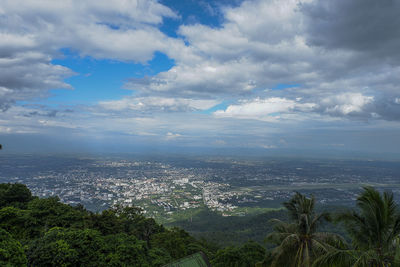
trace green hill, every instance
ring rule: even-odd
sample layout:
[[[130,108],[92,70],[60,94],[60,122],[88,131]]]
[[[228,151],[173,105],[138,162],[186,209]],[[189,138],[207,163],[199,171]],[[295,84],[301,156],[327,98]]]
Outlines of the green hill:
[[[180,228],[167,228],[157,223],[154,219],[144,217],[139,209],[135,207],[115,207],[99,213],[90,212],[80,205],[72,206],[61,203],[57,197],[43,198],[33,197],[27,186],[20,184],[0,184],[0,234],[2,238],[0,242],[0,266],[162,266],[198,252],[203,252],[211,261],[215,262],[219,247],[195,238]],[[265,252],[264,248],[255,243],[251,243],[252,250],[256,247],[259,252],[256,257],[246,258],[246,247],[241,248],[242,257],[247,266],[253,266],[255,262],[263,259]]]
[[[0,266],[164,266],[168,264],[187,263],[190,255],[205,255],[213,267],[290,266],[400,266],[400,212],[392,194],[388,192],[382,193],[371,187],[365,187],[356,202],[356,209],[347,209],[325,206],[321,209],[315,206],[316,199],[297,193],[287,202],[283,203],[285,209],[274,210],[249,216],[225,217],[205,209],[187,219],[179,221],[166,227],[157,223],[154,219],[143,216],[140,208],[118,206],[96,213],[86,210],[82,205],[72,206],[61,203],[57,197],[43,198],[34,197],[26,186],[21,184],[0,184]],[[333,219],[342,223],[336,225],[329,222]],[[189,260],[190,265],[195,261]]]

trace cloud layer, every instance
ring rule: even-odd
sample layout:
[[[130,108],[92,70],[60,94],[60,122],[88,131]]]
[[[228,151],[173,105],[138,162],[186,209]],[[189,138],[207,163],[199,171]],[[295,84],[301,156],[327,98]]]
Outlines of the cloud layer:
[[[110,59],[123,61],[146,62],[152,58],[155,51],[166,51],[169,44],[177,47],[183,45],[181,41],[170,39],[157,28],[165,17],[177,18],[176,14],[169,8],[154,1],[126,1],[122,0],[114,1],[79,1],[75,0],[56,2],[50,0],[44,1],[34,1],[4,0],[0,8],[0,108],[4,110],[17,100],[26,100],[35,97],[43,97],[49,89],[66,88],[72,88],[62,80],[73,75],[73,71],[59,65],[51,64],[52,59],[62,56],[60,49],[68,49],[77,52],[81,57],[88,56],[100,59]]]
[[[332,3],[324,1],[245,1],[238,7],[224,9],[225,22],[218,28],[198,24],[192,25],[182,25],[178,32],[187,43],[186,55],[178,59],[174,67],[155,76],[131,80],[125,86],[145,95],[181,96],[207,99],[232,97],[238,99],[237,106],[244,102],[255,102],[267,110],[277,105],[268,101],[261,103],[256,99],[262,98],[271,99],[276,96],[291,102],[301,97],[302,102],[315,106],[308,112],[315,112],[324,115],[363,119],[374,118],[391,120],[396,119],[398,107],[393,99],[399,97],[400,68],[396,60],[396,49],[400,34],[391,21],[399,19],[393,15],[400,10],[399,6],[392,1],[386,3],[366,5],[361,1],[336,1]],[[300,84],[296,89],[265,93],[269,89],[281,84]],[[229,110],[216,112],[218,114],[232,114],[232,105]],[[300,109],[296,112],[305,112]]]
[[[76,0],[61,1],[3,0],[0,9],[0,133],[52,133],[66,129],[78,135],[83,133],[111,135],[120,134],[169,142],[197,142],[210,145],[229,146],[239,140],[244,146],[275,147],[291,144],[279,137],[295,130],[302,133],[308,130],[333,128],[360,132],[384,126],[393,131],[398,131],[400,116],[400,58],[397,50],[400,46],[400,5],[398,1],[346,0],[331,1],[317,0],[247,0],[236,6],[221,6],[217,13],[223,17],[219,26],[195,23],[184,25],[176,8],[166,6],[155,0],[80,1]],[[125,96],[119,99],[104,100],[90,107],[83,104],[75,107],[32,105],[33,99],[46,99],[52,89],[74,89],[65,79],[82,73],[54,63],[54,59],[67,58],[72,54],[96,60],[102,59],[140,64],[146,69],[157,51],[165,55],[175,63],[170,69],[151,75],[132,75],[125,79],[123,88],[128,89]],[[171,20],[179,25],[174,35],[167,34],[165,20]]]

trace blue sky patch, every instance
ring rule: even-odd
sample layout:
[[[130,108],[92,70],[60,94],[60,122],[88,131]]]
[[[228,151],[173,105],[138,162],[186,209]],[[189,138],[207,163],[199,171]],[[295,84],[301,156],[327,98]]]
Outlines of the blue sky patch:
[[[231,103],[227,101],[223,101],[223,102],[219,104],[214,106],[211,108],[206,110],[200,111],[197,113],[204,114],[211,114],[218,110],[226,110],[226,109],[230,104]]]
[[[62,52],[65,57],[61,59],[54,59],[51,64],[58,64],[69,68],[78,74],[65,80],[69,84],[74,88],[74,90],[64,89],[58,89],[50,91],[51,96],[45,100],[40,100],[35,103],[48,104],[93,104],[103,100],[115,100],[131,94],[130,90],[123,89],[124,83],[131,78],[141,78],[145,76],[152,76],[169,69],[174,66],[175,62],[162,53],[156,52],[152,60],[145,64],[137,64],[103,59],[99,60],[91,57],[81,57],[65,48]]]
[[[289,88],[293,88],[300,87],[300,84],[286,84],[282,83],[284,84],[279,84],[272,88],[272,90],[283,90]]]

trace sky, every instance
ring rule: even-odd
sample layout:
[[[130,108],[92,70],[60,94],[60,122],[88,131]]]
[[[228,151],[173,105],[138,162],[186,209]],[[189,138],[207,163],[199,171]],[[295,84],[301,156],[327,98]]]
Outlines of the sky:
[[[235,153],[278,153],[283,150],[287,153],[351,153],[399,156],[400,143],[400,1],[392,0],[278,0],[87,0],[0,0],[0,141],[5,151],[16,152],[111,151],[115,152],[156,151],[231,151]]]

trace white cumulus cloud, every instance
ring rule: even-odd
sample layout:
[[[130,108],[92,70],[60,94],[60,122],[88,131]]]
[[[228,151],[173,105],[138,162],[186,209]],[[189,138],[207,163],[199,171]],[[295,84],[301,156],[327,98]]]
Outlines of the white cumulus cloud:
[[[275,97],[271,98],[262,99],[258,98],[251,100],[242,101],[238,104],[233,105],[229,105],[225,110],[218,110],[214,112],[214,115],[218,117],[224,117],[247,118],[260,119],[265,118],[269,116],[275,116],[280,114],[278,113],[288,113],[296,111],[310,111],[317,105],[312,103],[301,103],[295,100],[288,99],[284,98]]]

